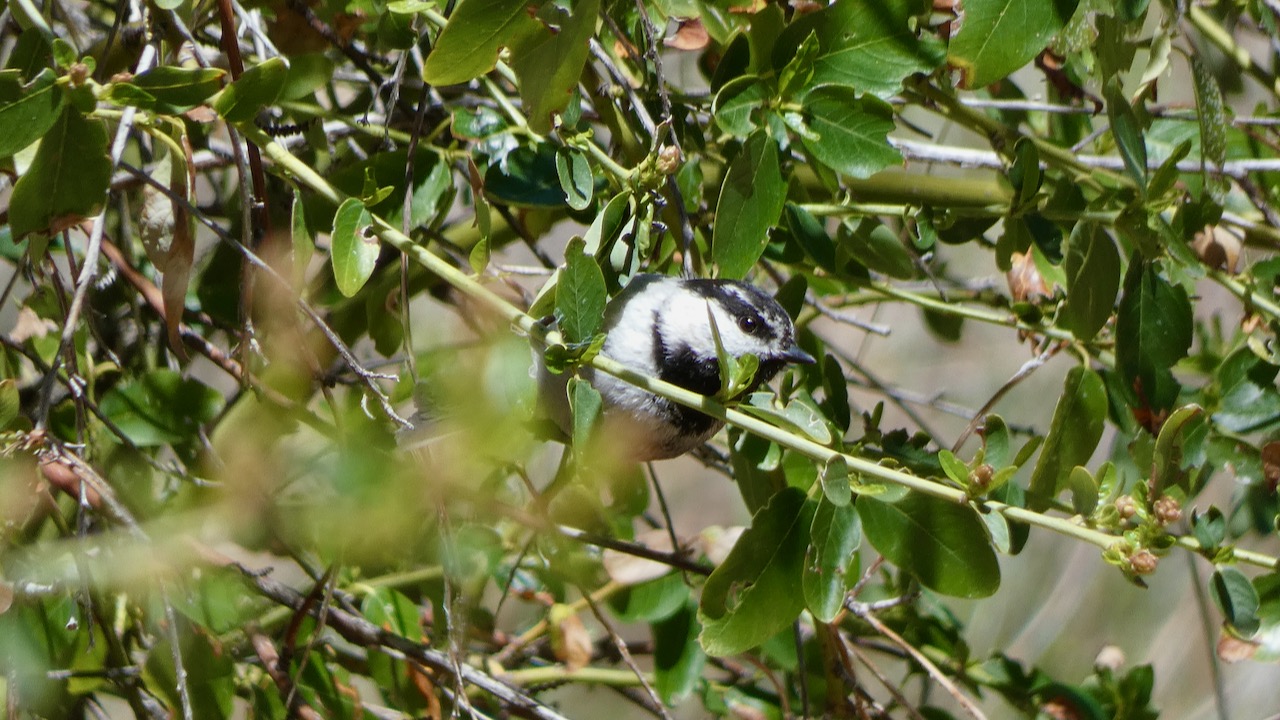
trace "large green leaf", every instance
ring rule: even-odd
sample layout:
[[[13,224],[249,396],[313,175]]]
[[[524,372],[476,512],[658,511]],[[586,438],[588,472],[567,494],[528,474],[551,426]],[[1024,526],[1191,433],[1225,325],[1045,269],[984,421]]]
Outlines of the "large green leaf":
[[[869,496],[861,496],[856,503],[867,540],[887,560],[916,578],[926,587],[945,595],[968,598],[988,597],[995,592],[1000,582],[1000,569],[984,525],[975,510],[968,505],[951,502],[912,491],[896,503],[881,502]]]
[[[921,0],[883,0],[872,3],[855,0],[837,0],[833,4],[817,12],[806,15],[791,23],[776,41],[773,52],[774,67],[779,70],[786,66],[809,35],[814,33],[819,43],[819,51],[813,62],[813,74],[808,85],[814,87],[832,84],[843,85],[887,99],[900,90],[903,79],[916,72],[928,72],[939,66],[945,57],[943,46],[935,37],[919,35],[910,22],[912,17],[927,12],[929,5]]]
[[[961,86],[967,88],[983,87],[1001,79],[1024,66],[1039,54],[1054,36],[1062,30],[1075,11],[1079,0],[965,0],[959,32],[951,39],[947,60],[961,72]]]
[[[424,81],[436,85],[450,85],[469,81],[495,68],[501,48],[512,46],[524,37],[542,29],[538,22],[531,17],[528,11],[529,3],[524,0],[465,0],[457,6],[435,44],[423,67]]]
[[[584,253],[585,242],[575,237],[569,244],[565,252],[566,264],[560,274],[556,289],[556,311],[559,327],[566,340],[573,343],[589,341],[599,330],[602,325],[607,299],[607,291],[602,271],[593,257]]]
[[[1135,259],[1131,264],[1124,283],[1124,293],[1119,306],[1116,330],[1116,354],[1117,368],[1140,405],[1158,411],[1170,408],[1177,398],[1180,387],[1169,368],[1186,355],[1192,342],[1192,311],[1190,302],[1184,290],[1162,278],[1153,264]]]
[[[517,75],[523,108],[531,129],[543,135],[552,129],[552,114],[563,111],[572,98],[572,91],[577,85],[587,58],[590,39],[594,33],[601,0],[577,0],[571,9],[555,1],[546,3],[538,13],[538,18],[545,25],[534,32],[523,36],[513,46],[512,68]]]
[[[1104,94],[1107,106],[1108,118],[1111,124],[1111,133],[1116,142],[1126,169],[1138,188],[1145,193],[1147,185],[1148,171],[1148,159],[1142,123],[1133,107],[1121,91],[1118,81],[1113,79],[1104,85]]]
[[[331,240],[331,261],[338,290],[346,297],[353,297],[364,285],[373,273],[380,250],[378,238],[369,234],[373,223],[372,216],[358,198],[348,198],[340,206],[335,215]]]
[[[28,170],[15,183],[9,203],[9,220],[15,242],[31,232],[57,232],[97,213],[104,203],[110,180],[111,164],[107,154],[107,135],[101,121],[87,119],[73,108],[65,105],[58,119],[45,135]]]
[[[800,489],[788,487],[779,492],[753,517],[752,524],[741,536],[726,559],[707,580],[700,603],[699,619],[703,625],[701,641],[706,653],[717,656],[730,655],[757,646],[794,621],[804,607],[804,594],[798,591],[814,508]]]
[[[892,106],[872,96],[860,96],[851,88],[833,85],[819,88],[811,92],[803,99],[809,127],[816,137],[802,137],[804,145],[812,155],[824,164],[846,175],[862,179],[888,167],[902,162],[902,156],[887,140],[888,133],[895,128]]]
[[[770,228],[779,220],[785,199],[786,186],[780,169],[777,145],[762,129],[751,135],[731,163],[724,180],[716,210],[717,219],[712,241],[712,254],[722,278],[741,279],[754,265],[765,249]]]
[[[861,526],[854,504],[837,505],[824,498],[819,502],[810,530],[810,543],[807,550],[802,583],[806,606],[816,619],[822,622],[831,622],[841,609],[847,590],[857,575],[856,552],[861,542]]]
[[[0,72],[0,159],[11,156],[42,137],[58,119],[64,103],[65,93],[56,85],[57,75],[51,70],[46,68],[24,87],[21,82],[21,75],[17,70]]]
[[[1097,373],[1077,365],[1069,371],[1056,407],[1049,432],[1031,478],[1029,492],[1029,506],[1035,509],[1044,509],[1065,485],[1073,468],[1087,463],[1096,448],[1101,436],[1107,411],[1107,397],[1103,381]]]
[[[1253,584],[1241,571],[1231,566],[1221,566],[1214,572],[1211,583],[1212,595],[1215,602],[1225,617],[1226,622],[1247,638],[1258,630],[1260,623],[1257,614],[1260,604],[1259,596]]]
[[[1091,222],[1079,222],[1073,230],[1067,245],[1065,260],[1067,287],[1067,298],[1062,309],[1064,323],[1079,340],[1088,341],[1103,327],[1113,312],[1120,282],[1120,257],[1113,240],[1099,225]]]

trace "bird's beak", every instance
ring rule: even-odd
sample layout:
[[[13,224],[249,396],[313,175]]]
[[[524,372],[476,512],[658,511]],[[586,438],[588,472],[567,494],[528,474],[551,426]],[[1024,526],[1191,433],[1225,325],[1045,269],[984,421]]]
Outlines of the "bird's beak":
[[[797,345],[793,343],[785,352],[781,354],[780,358],[790,363],[803,364],[816,364],[815,358]]]

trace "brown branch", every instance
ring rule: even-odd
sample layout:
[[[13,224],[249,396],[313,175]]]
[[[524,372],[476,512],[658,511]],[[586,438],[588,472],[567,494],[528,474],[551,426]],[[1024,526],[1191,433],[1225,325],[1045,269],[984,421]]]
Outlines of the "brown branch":
[[[347,641],[365,648],[385,648],[396,651],[438,673],[454,675],[455,669],[446,652],[437,650],[382,629],[364,618],[332,606],[328,611],[328,625]],[[298,612],[306,611],[314,616],[319,614],[321,608],[308,605],[305,597],[294,589],[264,574],[257,573],[193,539],[187,539],[192,548],[209,563],[236,572],[242,580],[255,591],[274,602]],[[520,691],[477,669],[461,663],[457,669],[463,681],[489,694],[514,715],[537,720],[568,720],[564,716]]]

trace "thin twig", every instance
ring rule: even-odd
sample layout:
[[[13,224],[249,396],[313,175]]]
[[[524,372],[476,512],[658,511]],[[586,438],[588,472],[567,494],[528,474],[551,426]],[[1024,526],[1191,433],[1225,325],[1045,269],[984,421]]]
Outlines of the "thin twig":
[[[579,589],[596,619],[605,629],[619,653],[623,661],[634,674],[647,694],[656,712],[665,720],[671,720],[670,714],[643,672],[634,661],[625,641],[617,632],[606,616],[600,609],[597,602],[580,586]]]
[[[952,453],[958,453],[964,444],[990,410],[1014,387],[1028,377],[1062,349],[1062,343],[1053,342],[1040,354],[1023,364],[988,400],[975,414],[973,418],[957,438],[951,449]]]
[[[986,716],[976,704],[968,697],[931,661],[922,653],[881,621],[872,613],[859,614],[854,610],[854,614],[869,624],[879,633],[908,653],[925,671],[932,678],[952,696],[968,715],[976,720],[986,720]]]

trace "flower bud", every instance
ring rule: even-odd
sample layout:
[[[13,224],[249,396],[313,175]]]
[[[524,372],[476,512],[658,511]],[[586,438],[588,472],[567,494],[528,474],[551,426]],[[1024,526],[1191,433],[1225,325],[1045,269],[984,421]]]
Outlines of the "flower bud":
[[[1141,549],[1131,554],[1128,559],[1131,571],[1138,575],[1146,575],[1155,572],[1158,564],[1158,557],[1146,549]]]
[[[1177,500],[1167,495],[1156,500],[1153,506],[1153,510],[1156,520],[1162,525],[1167,525],[1178,521],[1181,517],[1181,507]]]
[[[1137,512],[1137,504],[1135,500],[1132,496],[1126,495],[1116,499],[1114,504],[1121,518],[1125,520],[1132,518]]]

